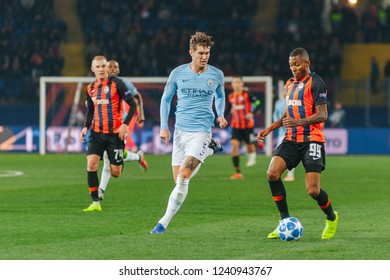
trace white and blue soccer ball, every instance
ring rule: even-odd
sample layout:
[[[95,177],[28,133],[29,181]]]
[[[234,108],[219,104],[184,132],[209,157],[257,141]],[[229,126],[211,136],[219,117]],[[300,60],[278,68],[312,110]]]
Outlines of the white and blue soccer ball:
[[[297,218],[293,217],[289,217],[282,220],[281,220],[278,226],[278,234],[279,238],[283,241],[293,241],[298,240],[302,237],[304,228],[303,227],[301,223]]]

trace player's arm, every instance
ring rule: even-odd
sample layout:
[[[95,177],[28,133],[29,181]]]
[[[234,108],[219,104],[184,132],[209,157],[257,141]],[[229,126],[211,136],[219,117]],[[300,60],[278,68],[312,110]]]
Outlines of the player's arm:
[[[80,137],[81,141],[84,142],[85,140],[85,135],[87,134],[88,130],[90,127],[93,119],[94,111],[94,104],[89,94],[87,94],[86,101],[86,105],[87,109],[84,122],[84,126],[81,132]]]
[[[175,81],[176,74],[176,70],[173,70],[170,75],[166,84],[164,90],[161,100],[160,107],[160,137],[164,142],[167,146],[169,144],[170,138],[170,134],[168,124],[169,115],[171,104],[172,99],[177,89],[177,85]]]
[[[138,113],[136,120],[136,123],[139,124],[143,124],[145,120],[144,112],[143,101],[141,94],[137,91],[137,92],[134,98],[137,103]]]
[[[283,127],[283,119],[287,118],[286,117],[286,113],[284,113],[283,116],[273,123],[268,127],[263,130],[259,131],[258,133],[257,140],[260,142],[262,142],[267,135],[274,130],[280,128],[282,125]]]
[[[217,117],[217,121],[219,124],[220,128],[225,128],[228,124],[228,123],[224,117],[225,107],[225,102],[226,100],[224,86],[224,76],[222,72],[223,71],[220,71],[219,82],[219,84],[216,90],[215,107],[216,107]]]
[[[127,93],[131,94],[134,98],[137,106],[138,112],[137,116],[136,117],[136,123],[140,125],[145,121],[144,113],[143,100],[141,95],[138,91],[137,89],[131,81],[127,81],[123,80],[127,88]]]
[[[117,83],[117,91],[119,95],[129,106],[129,107],[126,118],[124,119],[122,124],[121,125],[118,130],[118,135],[121,140],[123,140],[126,138],[128,129],[128,125],[133,117],[136,111],[137,106],[135,101],[132,95],[128,93],[128,90],[126,85],[121,79],[115,78],[115,82]]]
[[[316,112],[312,115],[310,117],[298,120],[296,120],[289,118],[284,118],[283,121],[283,125],[287,127],[300,126],[304,126],[321,123],[326,121],[328,116],[327,109],[327,104],[321,104],[314,107],[316,108]]]

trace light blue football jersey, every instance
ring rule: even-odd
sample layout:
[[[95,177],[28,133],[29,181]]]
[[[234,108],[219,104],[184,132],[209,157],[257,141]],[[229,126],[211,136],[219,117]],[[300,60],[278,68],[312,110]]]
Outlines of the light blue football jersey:
[[[137,90],[137,89],[131,81],[121,80],[125,83],[127,90],[125,94],[129,94],[130,95],[134,98],[136,95],[138,91]],[[125,120],[127,116],[127,113],[125,109],[123,112],[123,120]],[[125,103],[124,100],[123,102]]]
[[[273,120],[274,122],[281,118],[286,111],[286,102],[284,98],[280,99],[278,99],[275,103],[274,107]],[[281,126],[279,129],[278,133],[285,134],[286,130],[286,128],[285,126]]]
[[[177,94],[177,102],[175,115],[176,117],[175,128],[183,131],[192,132],[210,132],[214,124],[215,116],[213,110],[213,101],[215,97],[215,106],[218,117],[224,116],[225,104],[224,77],[223,72],[214,66],[208,65],[205,72],[198,74],[191,70],[189,63],[177,67],[171,73],[165,86],[160,105],[160,122],[161,129],[168,128],[168,120],[171,101],[175,94]]]
[[[137,93],[137,89],[131,81],[129,81],[123,80],[123,81],[125,84],[127,88],[126,94],[130,94],[133,97],[135,97]]]

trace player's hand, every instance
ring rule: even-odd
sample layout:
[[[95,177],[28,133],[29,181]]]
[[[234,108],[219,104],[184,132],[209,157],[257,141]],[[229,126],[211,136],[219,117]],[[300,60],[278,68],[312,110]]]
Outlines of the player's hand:
[[[127,137],[128,131],[128,125],[127,125],[123,123],[123,125],[122,123],[118,130],[118,135],[120,139],[120,140],[124,141]]]
[[[245,117],[247,120],[253,120],[254,116],[253,113],[249,112],[251,113],[247,113]]]
[[[137,114],[136,120],[136,124],[137,123],[139,127],[143,127],[144,126],[145,118],[143,114]]]
[[[224,117],[223,116],[219,116],[221,117],[218,117],[216,121],[218,122],[220,127],[223,128],[227,127],[228,123]]]
[[[170,134],[169,129],[161,129],[160,133],[160,137],[164,142],[166,146],[168,146],[170,139]]]
[[[86,127],[84,127],[81,132],[80,134],[80,138],[81,142],[85,142],[85,135],[87,134],[88,130],[88,128]]]
[[[263,142],[265,137],[268,135],[269,135],[270,131],[268,129],[264,129],[264,130],[259,131],[257,137],[257,141],[259,142]]]

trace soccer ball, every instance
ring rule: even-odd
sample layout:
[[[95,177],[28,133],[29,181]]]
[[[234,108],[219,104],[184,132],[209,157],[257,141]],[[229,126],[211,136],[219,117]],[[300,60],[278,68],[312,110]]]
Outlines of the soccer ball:
[[[289,217],[282,220],[281,220],[278,226],[278,234],[279,238],[283,241],[291,241],[298,240],[302,237],[303,233],[303,229],[304,229],[301,223],[297,218],[293,217]]]

